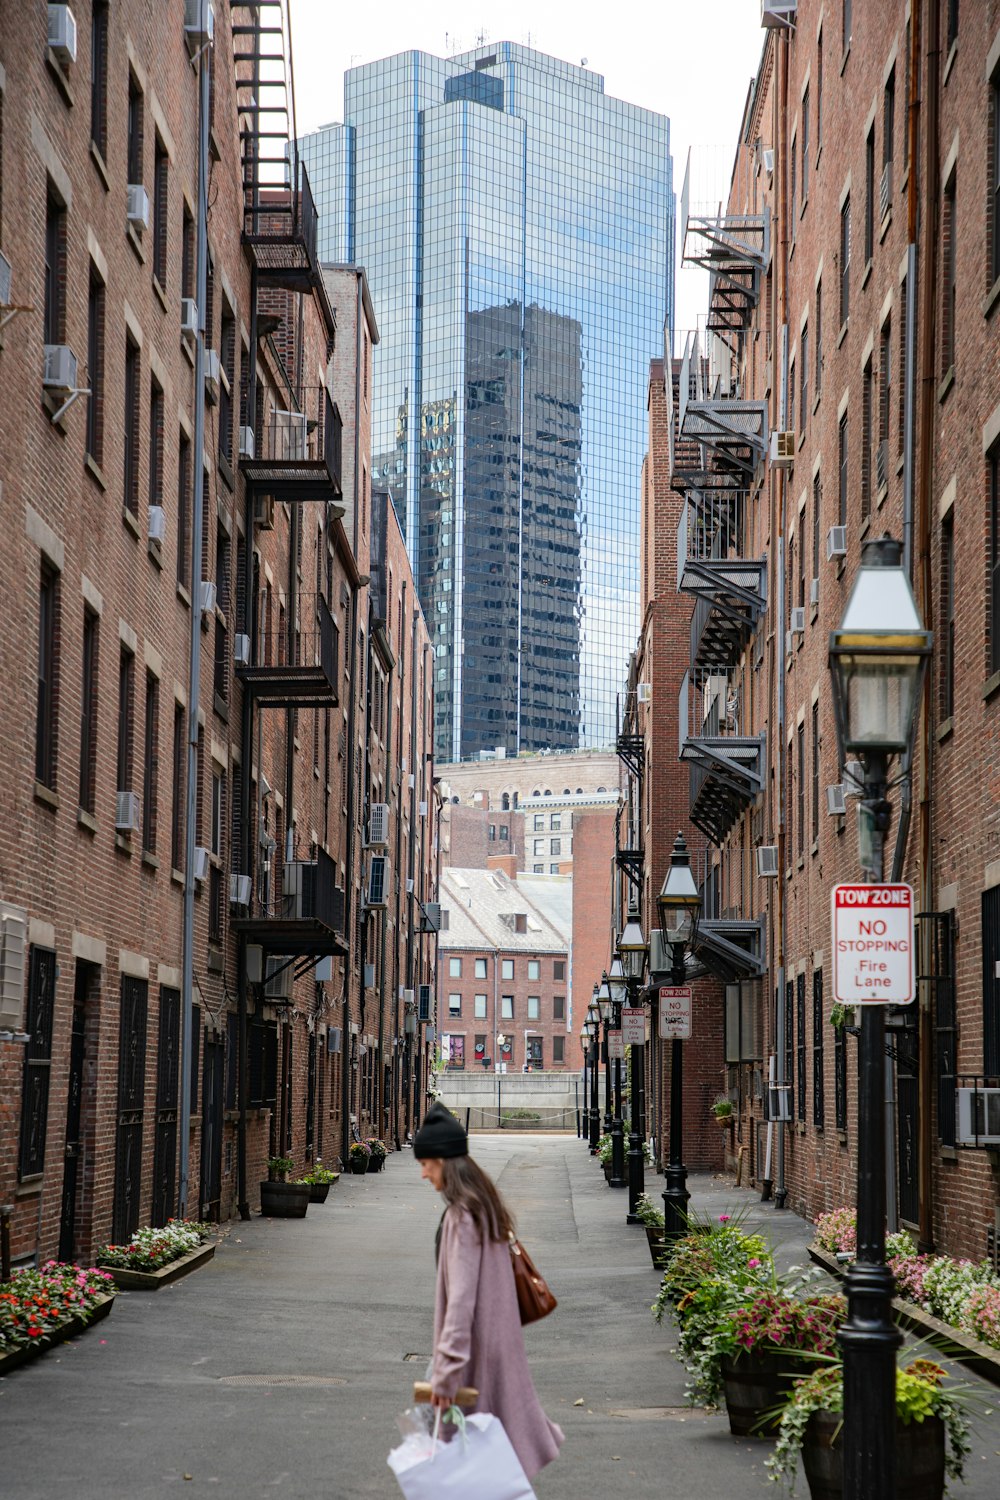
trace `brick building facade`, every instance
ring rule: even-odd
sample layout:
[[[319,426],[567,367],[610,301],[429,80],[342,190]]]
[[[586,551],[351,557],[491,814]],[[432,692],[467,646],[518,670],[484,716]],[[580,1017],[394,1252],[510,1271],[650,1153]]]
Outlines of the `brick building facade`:
[[[426,637],[394,518],[381,516],[393,571],[377,600],[369,583],[374,515],[368,475],[371,343],[376,334],[357,271],[322,277],[307,182],[292,157],[292,192],[255,149],[268,126],[250,106],[262,7],[216,7],[214,43],[185,32],[185,7],[138,0],[112,9],[96,0],[74,8],[79,40],[47,49],[47,5],[6,6],[0,19],[0,383],[0,507],[7,523],[2,569],[7,819],[0,857],[0,1201],[11,1204],[14,1257],[89,1257],[98,1245],[181,1210],[218,1218],[251,1207],[269,1154],[337,1158],[355,1129],[400,1138],[423,1108],[424,1044],[406,994],[430,976],[431,952],[418,904],[434,894],[434,826]],[[397,910],[374,903],[364,832],[375,791],[387,802],[395,855],[385,875]],[[399,738],[390,748],[375,706],[393,701]],[[207,101],[207,174],[199,172],[199,100]]]

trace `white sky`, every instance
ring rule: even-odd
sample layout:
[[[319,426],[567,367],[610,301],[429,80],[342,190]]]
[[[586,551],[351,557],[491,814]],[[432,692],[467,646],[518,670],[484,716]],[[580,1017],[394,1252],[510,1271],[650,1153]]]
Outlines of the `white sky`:
[[[343,74],[350,67],[412,48],[447,56],[487,42],[507,40],[531,46],[604,75],[606,93],[670,116],[675,191],[679,201],[688,147],[724,147],[713,159],[731,165],[748,86],[757,68],[763,43],[759,0],[654,0],[653,4],[583,0],[481,0],[475,5],[448,0],[378,0],[349,5],[327,0],[290,0],[298,130],[301,134],[343,117]],[[689,270],[678,275],[675,327],[692,328],[707,296],[707,279]],[[718,196],[722,183],[691,193],[700,200]]]

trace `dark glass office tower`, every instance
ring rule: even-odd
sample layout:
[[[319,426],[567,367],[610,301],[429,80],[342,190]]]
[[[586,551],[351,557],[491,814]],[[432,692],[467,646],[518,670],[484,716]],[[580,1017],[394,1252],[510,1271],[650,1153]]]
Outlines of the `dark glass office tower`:
[[[640,481],[646,429],[645,392],[649,359],[662,351],[664,325],[672,323],[674,213],[668,119],[604,95],[600,76],[514,44],[502,43],[449,59],[409,52],[349,71],[345,83],[345,124],[325,127],[301,143],[320,213],[322,258],[366,265],[382,339],[376,350],[373,485],[390,490],[404,528],[435,653],[436,751],[445,760],[502,745],[509,751],[609,744],[615,736],[615,698],[638,626]]]

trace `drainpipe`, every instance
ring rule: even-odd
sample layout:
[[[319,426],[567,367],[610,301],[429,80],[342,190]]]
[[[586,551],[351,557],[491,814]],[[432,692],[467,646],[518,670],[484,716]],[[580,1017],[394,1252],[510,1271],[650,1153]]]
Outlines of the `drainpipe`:
[[[209,107],[209,65],[205,49],[199,56],[197,251],[196,292],[199,320],[195,354],[194,490],[193,494],[187,772],[185,840],[185,878],[183,908],[182,1011],[178,1112],[179,1128],[178,1217],[187,1216],[190,1167],[190,1068],[192,1057],[193,997],[194,879],[197,807],[197,774],[201,664],[201,627],[200,590],[202,563],[202,524],[205,500],[203,455],[205,423],[205,396],[204,381],[208,251],[207,214]]]

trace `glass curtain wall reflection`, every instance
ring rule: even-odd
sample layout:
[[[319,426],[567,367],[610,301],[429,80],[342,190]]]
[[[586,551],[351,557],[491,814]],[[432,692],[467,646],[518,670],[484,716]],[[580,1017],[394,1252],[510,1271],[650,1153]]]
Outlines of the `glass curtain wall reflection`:
[[[664,325],[672,326],[674,209],[668,119],[605,95],[599,75],[505,42],[445,60],[413,51],[351,70],[345,79],[345,121],[304,138],[302,149],[320,212],[322,258],[365,265],[382,338],[376,350],[373,483],[390,492],[404,529],[435,651],[435,753],[447,760],[502,746],[508,751],[605,745],[615,739],[615,696],[638,625],[639,512],[648,362],[662,350]]]

